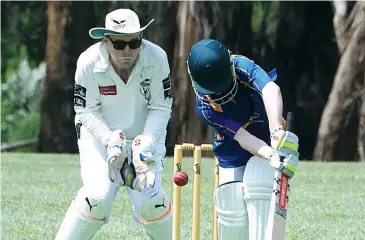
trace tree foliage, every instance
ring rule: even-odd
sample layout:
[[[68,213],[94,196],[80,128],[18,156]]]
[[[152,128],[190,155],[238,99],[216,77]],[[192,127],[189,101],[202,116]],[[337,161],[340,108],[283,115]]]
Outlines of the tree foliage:
[[[26,1],[22,2],[14,1],[15,2],[5,1],[1,1],[1,27],[2,31],[1,46],[1,65],[2,83],[7,80],[10,75],[17,70],[21,61],[27,58],[31,68],[37,67],[44,60],[45,52],[47,21],[46,10],[47,6],[47,2]]]
[[[225,43],[232,52],[244,55],[252,59],[267,71],[277,67],[279,77],[277,81],[282,90],[284,101],[284,112],[291,111],[297,112],[296,126],[302,126],[297,130],[301,143],[301,157],[308,159],[312,159],[323,110],[328,101],[341,55],[335,40],[340,41],[334,30],[333,21],[334,13],[330,2],[243,2],[159,1],[155,2],[143,1],[97,1],[93,2],[69,2],[67,6],[68,13],[65,19],[64,33],[58,31],[52,38],[46,33],[50,34],[48,2],[1,2],[2,36],[2,83],[6,83],[17,70],[22,60],[27,59],[31,69],[36,67],[43,61],[47,61],[47,79],[44,88],[42,111],[39,115],[42,120],[40,149],[44,151],[77,152],[73,122],[72,97],[73,79],[78,55],[95,41],[88,36],[88,30],[92,27],[104,25],[105,15],[116,8],[130,8],[138,13],[142,26],[154,17],[155,21],[144,34],[145,38],[158,44],[167,52],[172,73],[174,102],[172,117],[168,129],[167,145],[170,153],[175,143],[188,142],[201,143],[210,142],[213,134],[211,129],[202,123],[194,111],[194,95],[185,65],[186,58],[191,45],[203,38],[215,38]],[[344,122],[348,124],[348,135],[332,139],[354,152],[364,137],[364,108],[363,79],[359,78],[356,88],[360,93],[352,110],[344,113]],[[2,117],[10,119],[7,115],[14,110],[25,109],[26,103],[14,100],[20,97],[5,87],[2,91],[2,108],[6,110]],[[58,37],[61,39],[58,57],[50,58],[49,43]],[[348,154],[344,151],[334,151],[330,158],[354,159],[354,154]],[[62,106],[60,111],[53,111],[55,105]],[[45,135],[54,136],[54,141],[44,137]],[[64,147],[51,146],[66,142]],[[10,120],[8,126],[14,126]]]
[[[44,75],[44,65],[42,65],[44,58],[46,39],[47,18],[46,13],[46,2],[35,2],[1,1],[1,28],[2,32],[1,41],[1,116],[2,119],[1,130],[2,141],[10,141],[21,140],[28,137],[34,137],[35,132],[39,131],[39,126],[40,120],[36,121],[34,116],[39,115],[39,108],[42,86],[42,82]],[[23,127],[27,121],[28,129],[33,129],[33,133],[26,133]]]

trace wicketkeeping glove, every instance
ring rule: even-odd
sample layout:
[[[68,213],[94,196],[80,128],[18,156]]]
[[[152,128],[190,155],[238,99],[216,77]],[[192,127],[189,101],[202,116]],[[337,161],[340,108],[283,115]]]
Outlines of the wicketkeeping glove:
[[[154,154],[154,150],[153,141],[151,137],[144,135],[138,135],[134,140],[132,144],[132,157],[130,165],[135,172],[135,177],[131,185],[131,188],[139,191],[143,191],[145,189],[153,186],[155,182],[156,162],[151,158]]]
[[[109,177],[111,181],[115,183],[119,186],[122,185],[130,185],[133,179],[133,172],[128,164],[126,144],[126,139],[125,135],[123,131],[118,129],[113,131],[109,137],[107,143],[106,147],[107,153],[107,158]]]
[[[121,166],[122,167],[117,168],[110,165],[108,165],[109,177],[109,179],[119,187],[122,186],[130,187],[132,184],[132,183],[136,176],[134,171],[130,166],[128,163],[128,159],[126,157],[124,161]]]
[[[108,165],[110,165],[116,168],[121,168],[124,161],[126,157],[126,151],[127,153],[126,146],[126,140],[124,132],[121,130],[114,130],[108,140],[106,148],[107,150],[107,159]]]

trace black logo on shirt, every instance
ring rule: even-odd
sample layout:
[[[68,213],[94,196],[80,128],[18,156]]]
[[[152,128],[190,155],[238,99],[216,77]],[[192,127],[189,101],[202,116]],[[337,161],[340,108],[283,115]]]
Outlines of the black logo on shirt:
[[[143,80],[140,84],[140,91],[143,96],[144,96],[148,103],[149,104],[150,104],[151,98],[151,79],[147,79]]]

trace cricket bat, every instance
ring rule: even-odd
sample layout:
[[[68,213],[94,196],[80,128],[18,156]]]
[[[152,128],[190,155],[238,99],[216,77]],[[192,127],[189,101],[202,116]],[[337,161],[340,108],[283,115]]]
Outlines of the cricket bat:
[[[286,224],[287,210],[289,201],[289,197],[288,199],[290,189],[289,182],[289,178],[284,174],[276,170],[274,177],[274,182],[268,218],[268,222],[266,232],[265,240],[284,240],[286,231]],[[286,130],[293,132],[294,112],[288,112],[286,122]]]

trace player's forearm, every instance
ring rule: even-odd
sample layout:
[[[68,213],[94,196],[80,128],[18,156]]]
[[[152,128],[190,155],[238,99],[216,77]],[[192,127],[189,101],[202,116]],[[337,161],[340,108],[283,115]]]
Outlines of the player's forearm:
[[[170,108],[168,104],[164,106],[154,107],[150,107],[149,113],[145,124],[143,135],[147,135],[152,137],[154,145],[155,144],[157,144],[162,136],[166,130],[168,122],[171,116],[171,106]]]
[[[112,131],[107,125],[100,114],[96,111],[89,110],[85,110],[81,112],[77,112],[76,117],[77,120],[81,122],[84,127],[94,136],[98,138],[102,143],[104,145],[106,145],[109,137],[111,135]]]
[[[234,138],[240,145],[242,148],[248,151],[252,154],[261,158],[268,159],[271,155],[275,154],[275,150],[266,144],[265,142],[251,134],[246,130],[244,128],[240,128],[236,134]]]
[[[283,104],[281,92],[279,86],[273,82],[268,82],[262,90],[263,99],[269,122],[270,132],[272,132],[281,125],[282,125],[282,120]]]

